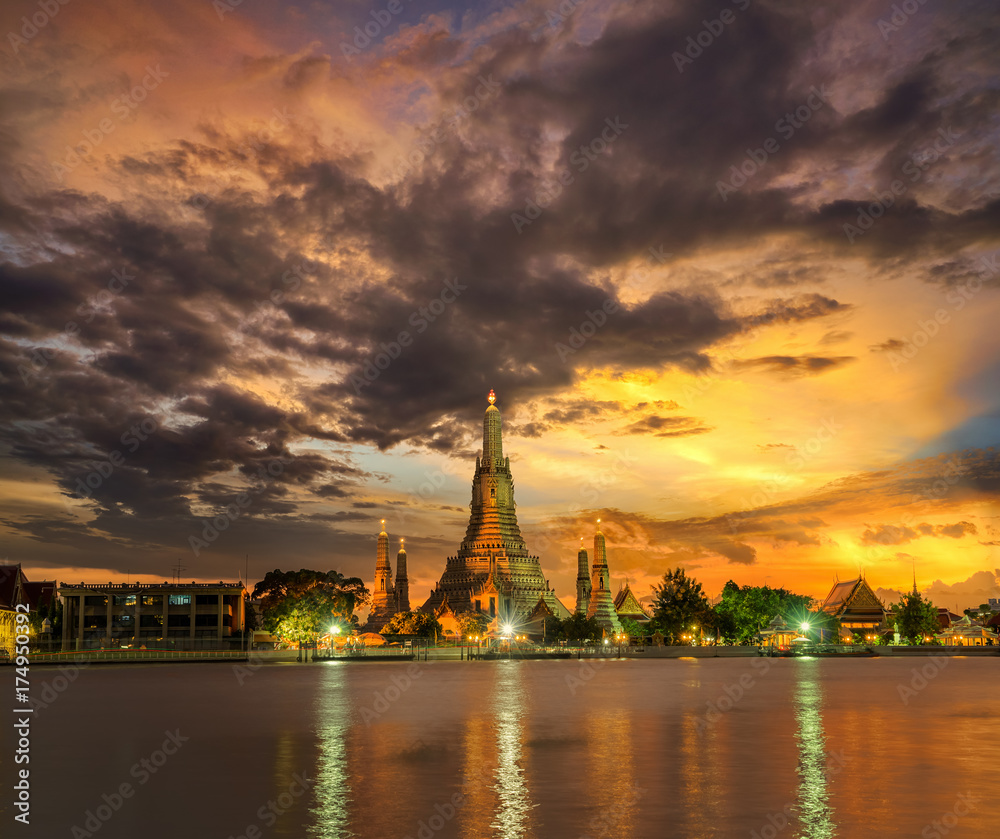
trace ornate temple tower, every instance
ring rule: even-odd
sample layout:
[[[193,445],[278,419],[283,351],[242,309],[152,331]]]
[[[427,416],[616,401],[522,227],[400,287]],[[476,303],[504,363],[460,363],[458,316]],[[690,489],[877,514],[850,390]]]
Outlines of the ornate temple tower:
[[[587,616],[595,618],[605,630],[606,634],[620,633],[622,628],[615,607],[609,585],[609,570],[606,557],[606,547],[605,538],[600,529],[600,520],[598,520],[597,529],[594,539],[594,559],[591,574],[591,588]]]
[[[394,591],[395,599],[395,612],[410,612],[407,569],[406,562],[407,556],[402,538],[400,541],[400,549],[397,555],[397,567]]]
[[[544,577],[538,557],[529,555],[517,523],[509,458],[503,456],[501,414],[494,404],[496,397],[491,389],[483,424],[483,453],[476,461],[467,531],[456,555],[448,558],[440,581],[420,610],[438,614],[477,610],[489,616],[514,621],[526,617],[542,599],[555,615],[565,616],[569,613],[556,598]]]
[[[388,537],[382,520],[382,531],[378,534],[375,579],[372,597],[372,605],[366,626],[367,631],[379,632],[396,611],[396,604],[392,582],[392,575],[388,552]]]
[[[576,586],[577,597],[576,604],[576,613],[587,616],[591,591],[591,571],[587,553],[582,544],[583,540],[581,536],[581,545],[578,555],[578,572]]]

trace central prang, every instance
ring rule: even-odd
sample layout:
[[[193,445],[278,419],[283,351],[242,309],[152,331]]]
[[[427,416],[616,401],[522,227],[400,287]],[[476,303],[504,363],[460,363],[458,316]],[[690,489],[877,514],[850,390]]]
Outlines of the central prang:
[[[483,423],[483,451],[476,461],[467,531],[456,555],[447,559],[445,569],[438,584],[421,609],[445,620],[462,612],[475,611],[510,621],[526,618],[542,600],[556,615],[565,616],[569,614],[549,587],[537,557],[529,554],[517,522],[513,480],[508,457],[503,456],[501,413],[495,404],[495,394],[491,389]]]

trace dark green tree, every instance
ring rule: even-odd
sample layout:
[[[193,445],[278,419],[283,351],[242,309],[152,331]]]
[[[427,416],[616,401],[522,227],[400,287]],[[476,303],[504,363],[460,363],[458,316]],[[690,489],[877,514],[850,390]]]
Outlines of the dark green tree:
[[[926,636],[934,637],[940,630],[937,615],[937,609],[918,592],[913,592],[903,594],[899,602],[893,606],[891,618],[901,637],[911,644],[921,644]]]
[[[629,618],[621,618],[620,620],[624,634],[630,638],[640,639],[647,636],[649,632],[646,626],[640,624],[635,619]]]
[[[773,618],[780,615],[790,626],[797,627],[807,620],[813,627],[819,618],[808,611],[812,600],[808,595],[799,595],[782,588],[772,588],[768,586],[741,586],[730,580],[723,588],[721,600],[714,609],[719,630],[726,639],[739,644],[753,643],[758,633],[768,625]]]
[[[569,617],[561,620],[557,617],[546,618],[546,629],[545,633],[547,641],[564,640],[577,643],[588,640],[593,641],[600,640],[603,636],[603,630],[597,620],[575,612]]]
[[[335,571],[322,572],[305,569],[285,572],[277,569],[269,573],[254,587],[252,598],[261,600],[263,628],[272,634],[291,642],[300,642],[310,640],[326,632],[336,623],[342,631],[356,627],[359,622],[354,610],[369,601],[369,592],[360,578],[347,578]]]
[[[380,634],[387,635],[403,635],[420,637],[437,638],[442,634],[442,627],[438,620],[432,615],[420,612],[411,611],[396,613],[382,629]]]
[[[653,587],[653,616],[650,626],[650,631],[661,631],[669,644],[681,644],[681,635],[691,632],[693,626],[701,627],[712,609],[699,583],[687,576],[683,569],[679,567],[664,574],[662,581]]]

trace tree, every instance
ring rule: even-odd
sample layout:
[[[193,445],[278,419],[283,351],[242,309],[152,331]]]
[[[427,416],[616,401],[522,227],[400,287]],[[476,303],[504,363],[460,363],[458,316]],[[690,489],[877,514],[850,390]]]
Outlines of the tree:
[[[659,630],[670,644],[681,644],[681,635],[686,633],[694,625],[701,625],[712,608],[703,592],[701,584],[686,575],[683,569],[679,567],[664,574],[662,581],[653,588],[653,616],[650,627],[654,631]]]
[[[546,617],[545,622],[545,635],[547,641],[563,640],[576,642],[601,640],[604,630],[595,618],[589,618],[582,614],[574,613],[569,617],[562,620],[555,616]]]
[[[634,618],[620,618],[620,620],[624,634],[630,638],[643,638],[647,633],[645,627],[639,624]]]
[[[489,626],[489,620],[482,612],[468,611],[457,614],[456,620],[460,633],[463,638],[480,637],[484,636]]]
[[[272,634],[291,642],[304,642],[326,632],[334,624],[349,628],[356,627],[359,621],[353,610],[369,601],[370,593],[360,578],[347,578],[335,571],[323,572],[305,569],[285,572],[278,569],[268,573],[254,588],[252,598],[261,600],[263,628]]]
[[[971,608],[964,610],[964,614],[968,616],[973,621],[977,621],[984,625],[996,614],[992,609],[989,603],[984,603],[975,608]]]
[[[929,601],[925,601],[919,592],[913,592],[903,594],[898,604],[892,606],[892,616],[895,626],[901,637],[911,644],[922,643],[925,636],[934,636],[940,629],[937,617],[937,610]]]
[[[714,609],[719,634],[728,640],[743,644],[752,643],[758,634],[776,616],[781,615],[791,627],[797,627],[806,621],[813,625],[818,618],[808,612],[812,600],[809,596],[795,594],[783,588],[772,588],[768,586],[749,586],[741,587],[730,579],[724,586],[720,603]]]
[[[387,635],[405,635],[421,637],[436,637],[442,634],[442,627],[436,617],[422,612],[411,611],[396,613],[382,629],[380,634]]]

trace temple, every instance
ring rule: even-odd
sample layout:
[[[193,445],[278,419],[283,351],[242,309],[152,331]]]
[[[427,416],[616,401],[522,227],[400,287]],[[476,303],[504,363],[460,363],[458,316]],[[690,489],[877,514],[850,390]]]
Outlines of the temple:
[[[371,632],[379,632],[397,611],[395,594],[392,582],[392,574],[388,552],[388,536],[385,530],[385,521],[381,520],[382,529],[378,535],[374,589],[372,595],[372,605],[365,629]]]
[[[640,624],[648,623],[650,618],[626,581],[614,598],[614,606],[619,619],[629,618]]]
[[[887,610],[863,576],[854,580],[835,583],[820,609],[839,623],[839,634],[843,643],[850,643],[854,635],[864,636],[881,632],[885,630]]]
[[[590,569],[587,552],[583,545],[583,539],[581,536],[581,546],[578,552],[578,569],[576,589],[577,596],[576,607],[576,613],[586,615],[588,611],[591,589]]]
[[[615,606],[610,589],[609,570],[606,557],[606,544],[604,535],[600,529],[600,520],[598,520],[597,529],[594,539],[594,557],[591,573],[591,587],[587,612],[588,617],[595,618],[607,634],[616,634],[622,632],[622,627]]]
[[[483,423],[483,448],[481,457],[477,458],[473,480],[469,522],[465,537],[455,555],[447,558],[443,575],[420,611],[434,613],[446,628],[459,613],[470,611],[480,612],[490,618],[512,623],[526,621],[544,603],[545,611],[561,618],[569,617],[570,612],[555,596],[543,574],[538,557],[529,553],[517,523],[513,479],[508,458],[503,454],[501,413],[495,404],[496,397],[491,389]]]
[[[441,578],[419,611],[435,615],[447,635],[459,634],[458,617],[467,611],[484,615],[495,633],[506,623],[525,633],[545,639],[549,618],[566,619],[572,615],[545,579],[538,557],[530,554],[519,530],[509,458],[503,455],[501,415],[491,389],[483,423],[483,451],[476,461],[467,531],[455,555],[447,558]],[[621,618],[627,617],[642,623],[649,617],[626,583],[612,599],[605,539],[598,522],[592,566],[582,545],[577,555],[576,613],[596,619],[608,636],[622,631]],[[395,613],[411,611],[405,547],[400,539],[394,585],[388,550],[388,539],[384,519],[377,540],[375,574],[371,609],[364,629],[380,633]]]
[[[394,589],[394,603],[396,612],[406,612],[410,611],[409,590],[406,561],[407,557],[403,541],[401,538],[400,543],[400,549],[397,555],[396,575]]]

